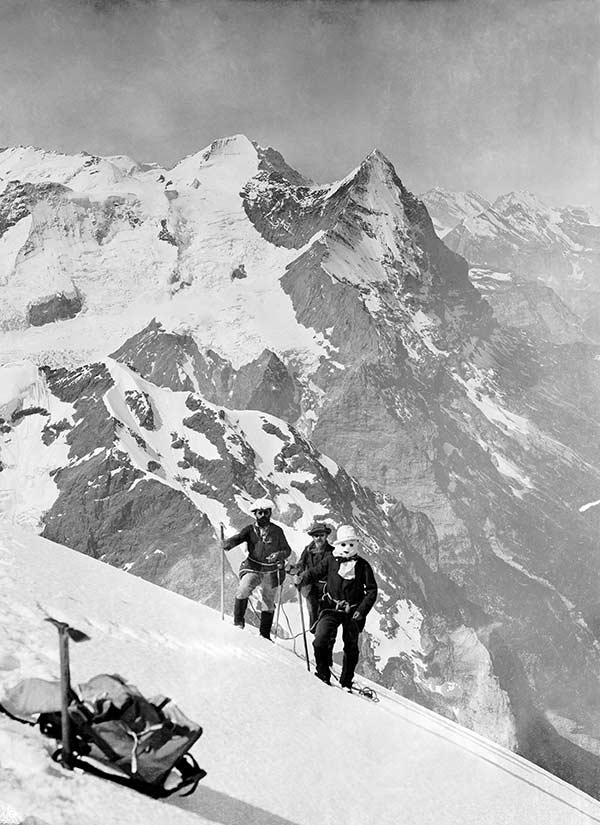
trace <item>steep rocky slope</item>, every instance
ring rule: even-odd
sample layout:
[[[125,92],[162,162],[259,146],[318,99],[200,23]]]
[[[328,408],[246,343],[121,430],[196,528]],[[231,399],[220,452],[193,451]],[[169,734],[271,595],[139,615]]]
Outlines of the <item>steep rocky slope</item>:
[[[217,525],[238,529],[247,522],[252,496],[270,495],[277,504],[277,517],[298,554],[308,539],[303,531],[314,518],[356,523],[380,581],[380,601],[370,616],[363,644],[363,669],[379,681],[512,747],[517,743],[513,712],[505,689],[501,688],[485,643],[489,619],[447,577],[433,571],[424,559],[436,558],[437,540],[429,520],[391,499],[365,489],[286,422],[266,413],[217,407],[198,392],[156,384],[119,360],[110,359],[71,371],[27,368],[17,393],[3,406],[3,481],[14,490],[10,520],[43,530],[42,535],[214,607],[219,606],[220,554]],[[154,329],[153,341],[175,361],[190,342]],[[240,552],[234,551],[225,576],[228,608],[233,597]],[[299,629],[295,589],[288,583],[283,597],[296,633]],[[30,484],[34,479],[43,500],[32,510]],[[136,338],[124,346],[119,356],[137,356]],[[40,479],[40,467],[48,468]]]
[[[329,196],[342,204],[339,212],[315,204],[321,238],[289,267],[281,283],[291,296],[299,320],[319,331],[326,331],[335,349],[335,363],[325,362],[312,379],[325,390],[316,407],[312,437],[317,445],[373,488],[384,490],[431,516],[440,540],[438,566],[466,587],[466,592],[502,621],[503,633],[522,652],[535,687],[562,716],[573,701],[588,724],[597,729],[595,641],[591,629],[596,622],[598,577],[595,529],[581,518],[577,508],[598,491],[598,363],[595,349],[568,336],[562,346],[501,326],[467,277],[467,266],[437,239],[426,210],[404,189],[388,162],[375,154]],[[269,200],[271,223],[278,218]]]

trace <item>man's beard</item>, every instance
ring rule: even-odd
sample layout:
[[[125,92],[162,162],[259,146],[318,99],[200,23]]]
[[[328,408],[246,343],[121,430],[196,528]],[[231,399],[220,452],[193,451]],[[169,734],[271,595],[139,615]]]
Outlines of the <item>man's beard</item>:
[[[256,518],[257,525],[260,527],[263,527],[269,524],[270,520],[270,516],[261,516]]]

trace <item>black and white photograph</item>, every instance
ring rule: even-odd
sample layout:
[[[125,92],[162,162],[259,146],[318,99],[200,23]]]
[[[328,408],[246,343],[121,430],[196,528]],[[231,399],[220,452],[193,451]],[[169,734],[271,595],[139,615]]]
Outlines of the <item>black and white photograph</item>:
[[[600,0],[0,0],[0,825],[589,825],[600,822]]]

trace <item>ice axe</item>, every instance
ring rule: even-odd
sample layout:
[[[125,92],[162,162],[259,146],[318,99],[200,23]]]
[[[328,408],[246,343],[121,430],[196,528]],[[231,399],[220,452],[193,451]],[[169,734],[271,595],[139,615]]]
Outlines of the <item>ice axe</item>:
[[[301,588],[298,584],[297,588],[299,604],[299,608],[301,620],[302,632],[304,644],[305,653],[307,668],[310,673],[310,662],[306,634],[305,622],[303,608],[303,601],[301,592]]]
[[[225,613],[224,602],[225,571],[225,554],[224,543],[225,539],[224,530],[224,526],[222,522],[220,525],[221,551],[221,619],[223,622]]]
[[[91,638],[85,633],[63,622],[48,616],[45,620],[53,625],[58,629],[60,664],[61,688],[61,736],[62,740],[61,763],[64,767],[71,769],[71,753],[70,722],[68,710],[73,694],[70,678],[69,639],[76,643],[87,641]]]

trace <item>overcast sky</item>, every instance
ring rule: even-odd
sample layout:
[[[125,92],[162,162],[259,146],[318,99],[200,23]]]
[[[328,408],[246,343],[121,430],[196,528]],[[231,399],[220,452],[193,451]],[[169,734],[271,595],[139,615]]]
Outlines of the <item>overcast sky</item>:
[[[489,197],[514,189],[529,189],[556,202],[600,203],[600,8],[597,0],[402,0],[391,2],[239,0],[0,0],[0,145],[32,144],[69,152],[122,153],[168,165],[219,137],[239,132],[281,151],[290,164],[319,182],[341,178],[375,146],[389,156],[406,185],[417,193],[437,184],[453,189],[473,189]]]

